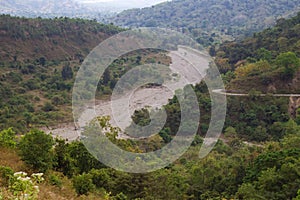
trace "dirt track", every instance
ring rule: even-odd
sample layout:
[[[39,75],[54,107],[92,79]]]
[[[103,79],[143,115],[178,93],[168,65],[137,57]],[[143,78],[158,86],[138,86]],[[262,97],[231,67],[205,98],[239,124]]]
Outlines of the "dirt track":
[[[225,91],[221,89],[218,89],[211,91],[218,94],[220,94],[228,96],[250,96],[250,94],[248,93],[237,93]],[[263,94],[259,93],[255,95],[262,97],[268,96],[281,97],[300,97],[300,94],[273,94],[271,93],[267,94]]]

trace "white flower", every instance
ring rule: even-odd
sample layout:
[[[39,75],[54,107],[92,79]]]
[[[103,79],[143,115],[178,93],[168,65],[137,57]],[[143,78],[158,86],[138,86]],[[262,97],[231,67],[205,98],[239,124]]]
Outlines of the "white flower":
[[[34,186],[34,188],[38,193],[39,191],[39,186]]]
[[[33,177],[37,176],[35,177],[40,177],[44,175],[43,173],[35,173],[30,176],[35,176]]]
[[[27,181],[31,181],[30,177],[24,177],[26,178],[18,177],[18,180],[25,181],[23,182]]]
[[[25,200],[29,199],[29,195],[28,194],[24,194],[24,198]]]
[[[31,177],[35,180],[33,181],[37,181],[39,183],[45,180],[44,179],[42,176],[45,174],[41,173],[34,173],[36,174],[32,174]]]
[[[17,177],[23,177],[27,176],[27,173],[23,172],[18,172],[14,173],[14,176]]]

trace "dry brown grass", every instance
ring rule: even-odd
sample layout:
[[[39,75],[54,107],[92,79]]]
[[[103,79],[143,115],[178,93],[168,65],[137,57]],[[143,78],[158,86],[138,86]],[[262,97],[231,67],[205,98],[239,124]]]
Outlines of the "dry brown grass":
[[[15,150],[4,148],[0,148],[0,166],[6,166],[11,168],[15,171],[21,171],[26,169],[24,162],[22,161]]]

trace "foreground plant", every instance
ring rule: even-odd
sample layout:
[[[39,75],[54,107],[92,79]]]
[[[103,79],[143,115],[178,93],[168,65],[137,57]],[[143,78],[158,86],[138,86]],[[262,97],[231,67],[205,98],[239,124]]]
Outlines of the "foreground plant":
[[[42,182],[43,180],[44,182],[43,173],[32,174],[31,177],[27,176],[27,173],[23,172],[17,172],[10,178],[10,182],[9,186],[10,190],[16,199],[17,200],[34,200],[38,199],[39,190],[39,186],[37,186],[37,184]]]

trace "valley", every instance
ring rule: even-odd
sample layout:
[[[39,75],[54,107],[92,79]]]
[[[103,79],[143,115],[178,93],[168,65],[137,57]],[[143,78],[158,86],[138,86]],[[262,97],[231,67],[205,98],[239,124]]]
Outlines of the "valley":
[[[194,52],[184,48],[179,47],[178,51],[171,52],[167,55],[171,58],[171,64],[169,67],[171,71],[170,77],[176,75],[177,78],[165,83],[161,86],[156,86],[141,88],[137,88],[131,93],[125,94],[121,97],[111,98],[111,101],[107,100],[97,101],[95,105],[87,105],[85,111],[83,111],[77,122],[60,126],[60,128],[52,128],[44,129],[46,132],[55,136],[59,136],[70,141],[80,138],[80,133],[88,123],[98,116],[109,116],[111,125],[117,127],[121,128],[121,132],[119,134],[119,139],[129,139],[130,137],[124,133],[125,129],[131,125],[132,121],[131,117],[134,113],[134,111],[147,107],[150,109],[160,109],[169,102],[167,101],[173,98],[176,90],[184,88],[188,83],[194,85],[198,83],[203,79],[211,61],[210,57],[203,52],[201,60],[197,60],[197,66],[191,65],[188,61],[194,59],[191,57],[199,57],[199,54],[195,54]],[[124,102],[128,102],[128,105],[124,105]],[[114,121],[117,117],[120,121]],[[112,112],[112,107],[115,112]]]
[[[231,199],[300,200],[300,17],[298,0],[235,1],[174,0],[144,8],[126,10],[115,15],[97,8],[90,9],[80,3],[69,0],[44,2],[36,0],[24,1],[9,0],[0,2],[0,120],[0,199],[31,200],[47,199],[64,200],[112,200],[195,199],[208,200]],[[73,116],[74,106],[72,99],[81,100],[83,96],[73,96],[74,85],[81,67],[87,62],[87,57],[98,44],[115,35],[131,28],[143,26],[167,28],[192,37],[204,48],[198,53],[185,46],[169,51],[158,49],[140,49],[128,52],[111,61],[96,85],[94,94],[90,94],[92,78],[85,82],[85,93],[90,101],[81,105],[80,115]],[[133,76],[117,96],[115,90],[122,78],[127,80],[130,72],[142,76],[153,74],[159,81],[134,88],[132,84],[138,76]],[[154,128],[161,127],[150,134],[143,129],[151,125],[153,116],[162,119]],[[146,66],[161,66],[163,70],[141,72]],[[188,91],[189,85],[195,95],[195,105]],[[101,135],[93,130],[96,123],[100,124]],[[117,166],[105,165],[101,156]],[[212,80],[217,77],[223,80],[224,86]],[[130,132],[135,124],[141,127],[135,132]],[[96,71],[87,71],[87,77],[92,77]],[[212,97],[226,97],[226,102],[221,101]],[[225,119],[218,118],[223,112],[226,107]],[[160,163],[168,163],[154,171]],[[203,147],[207,147],[208,154],[203,154]],[[178,37],[171,37],[170,41],[178,41]],[[186,134],[192,129],[193,137]],[[140,3],[146,5],[146,1],[139,1],[136,6]],[[214,74],[214,66],[220,73]],[[190,141],[187,149],[183,147]],[[176,136],[181,130],[183,135]],[[183,107],[189,112],[182,112]],[[126,158],[125,153],[132,156]]]

